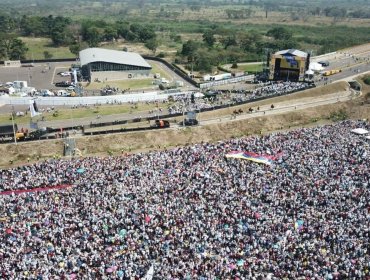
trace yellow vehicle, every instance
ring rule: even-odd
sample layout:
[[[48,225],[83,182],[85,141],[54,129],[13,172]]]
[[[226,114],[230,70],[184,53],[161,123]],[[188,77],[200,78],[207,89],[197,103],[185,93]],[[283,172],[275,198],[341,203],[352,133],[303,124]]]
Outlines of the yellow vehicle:
[[[15,136],[17,141],[21,141],[25,139],[26,136],[24,132],[16,132]]]
[[[341,72],[341,70],[339,69],[332,69],[334,70],[330,70],[323,72],[323,76],[328,76],[336,74]]]

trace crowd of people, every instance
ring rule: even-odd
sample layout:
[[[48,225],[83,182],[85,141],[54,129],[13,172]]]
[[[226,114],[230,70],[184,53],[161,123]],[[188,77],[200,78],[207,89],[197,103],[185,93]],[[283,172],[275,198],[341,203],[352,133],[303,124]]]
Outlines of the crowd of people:
[[[292,82],[288,81],[282,82],[276,82],[270,81],[264,86],[256,89],[252,91],[252,96],[255,98],[268,96],[273,95],[282,95],[293,92],[305,89],[311,86],[311,84],[300,82]]]
[[[359,127],[370,129],[369,124],[361,121],[346,121],[335,124],[276,133],[269,135],[226,140],[215,143],[202,143],[165,150],[103,158],[93,157],[66,159],[53,159],[0,171],[0,191],[26,189],[32,191],[20,194],[0,195],[0,279],[141,279],[152,267],[154,271],[153,279],[343,279],[368,279],[370,275],[369,199],[370,195],[370,148],[364,137],[351,133],[352,129]],[[263,164],[248,160],[225,157],[232,151],[247,151],[268,160],[271,164]],[[53,190],[32,192],[34,188],[50,188],[61,185],[70,186]]]
[[[313,85],[301,82],[274,82],[270,81],[270,82],[260,84],[253,90],[237,89],[239,90],[226,90],[210,91],[213,95],[210,97],[205,97],[203,94],[199,95],[203,97],[192,98],[188,95],[179,95],[174,97],[175,102],[168,107],[168,114],[175,114],[190,111],[198,111],[210,108],[218,108],[219,106],[232,105],[236,103],[246,102],[261,98],[267,97],[278,96],[306,89]]]
[[[249,91],[242,90],[234,91],[237,95],[233,98],[239,102],[244,101],[253,100],[266,97],[278,96],[299,91],[312,87],[312,84],[301,82],[290,82],[292,81],[278,82],[270,81],[266,83],[261,83],[256,89]]]

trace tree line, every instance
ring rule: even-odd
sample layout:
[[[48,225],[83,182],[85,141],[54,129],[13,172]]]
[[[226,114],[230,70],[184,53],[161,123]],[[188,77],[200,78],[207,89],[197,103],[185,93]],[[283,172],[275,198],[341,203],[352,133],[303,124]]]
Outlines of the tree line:
[[[141,42],[155,55],[159,45],[164,44],[165,36],[169,37],[170,42],[165,42],[178,50],[174,62],[184,64],[189,70],[209,72],[214,67],[227,63],[235,64],[242,61],[265,61],[268,53],[284,49],[295,48],[308,51],[304,46],[316,46],[315,55],[363,43],[369,38],[370,32],[369,28],[351,28],[343,26],[317,26],[313,27],[303,26],[290,26],[286,25],[261,27],[250,25],[236,25],[203,21],[184,22],[178,23],[174,21],[165,25],[153,22],[146,24],[121,20],[111,21],[91,19],[73,20],[67,17],[59,16],[31,16],[23,15],[12,17],[6,14],[0,14],[0,59],[24,59],[28,49],[26,44],[20,40],[18,36],[43,37],[48,37],[54,47],[67,46],[71,52],[77,56],[80,50],[90,47],[98,47],[104,42],[111,42],[122,38],[129,42]],[[201,39],[184,40],[177,29],[186,27],[193,28],[183,32],[201,34]],[[249,16],[247,10],[241,10],[242,16],[231,9],[230,16],[235,17],[244,17]],[[44,55],[46,59],[51,57],[49,52],[45,51]],[[160,53],[158,55],[164,57],[166,53]]]
[[[3,14],[0,17],[0,59],[25,59],[25,55],[28,49],[25,43],[18,39],[19,36],[38,37],[45,37],[50,38],[54,47],[67,46],[73,54],[77,55],[81,49],[89,47],[97,47],[101,43],[107,41],[113,41],[119,38],[123,38],[130,42],[143,42],[150,49],[155,52],[158,45],[157,36],[152,26],[124,21],[118,21],[111,23],[101,20],[83,20],[79,22],[72,21],[70,18],[61,16],[23,16],[18,18]]]

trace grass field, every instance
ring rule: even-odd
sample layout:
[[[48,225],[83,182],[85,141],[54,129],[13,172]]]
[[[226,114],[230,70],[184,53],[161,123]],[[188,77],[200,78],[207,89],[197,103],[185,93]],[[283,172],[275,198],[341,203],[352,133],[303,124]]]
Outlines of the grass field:
[[[156,104],[152,103],[147,104],[145,103],[137,103],[134,108],[132,104],[112,105],[106,105],[102,106],[73,109],[68,108],[62,109],[57,110],[58,114],[54,117],[52,112],[49,113],[45,112],[42,115],[45,121],[65,120],[70,119],[92,118],[96,118],[97,115],[103,116],[108,115],[131,113],[144,112],[146,113],[150,110],[156,108]],[[14,121],[20,126],[30,123],[30,115],[28,114],[27,116],[19,117],[15,117]],[[11,118],[10,114],[0,114],[0,124],[7,124],[11,123]],[[40,115],[37,119],[41,119]]]
[[[111,87],[117,87],[122,90],[130,88],[131,90],[147,88],[156,89],[157,87],[158,86],[152,84],[153,80],[154,79],[147,78],[149,79],[141,79],[121,80],[114,81],[100,82],[92,82],[84,87],[86,88],[84,89],[91,90],[99,90],[109,85]]]
[[[26,58],[31,60],[32,59],[45,59],[44,55],[44,51],[48,51],[52,56],[52,58],[72,58],[76,57],[70,52],[68,47],[52,47],[51,45],[52,41],[48,38],[38,38],[24,37],[20,37],[20,38],[27,46],[29,50],[26,54]]]
[[[233,70],[239,71],[243,71],[251,73],[259,72],[263,70],[263,66],[262,63],[257,63],[253,64],[242,64],[238,65],[238,68]]]

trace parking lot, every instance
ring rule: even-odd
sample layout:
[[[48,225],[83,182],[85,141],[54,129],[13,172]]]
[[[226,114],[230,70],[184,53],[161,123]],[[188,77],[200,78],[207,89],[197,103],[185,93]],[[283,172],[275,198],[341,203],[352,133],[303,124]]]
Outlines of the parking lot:
[[[29,87],[34,87],[38,90],[43,89],[55,89],[54,82],[64,81],[71,79],[68,77],[59,77],[56,73],[67,70],[71,67],[71,62],[53,62],[49,63],[34,63],[34,67],[10,67],[0,66],[0,83],[12,82],[17,80],[20,81],[27,81]]]

